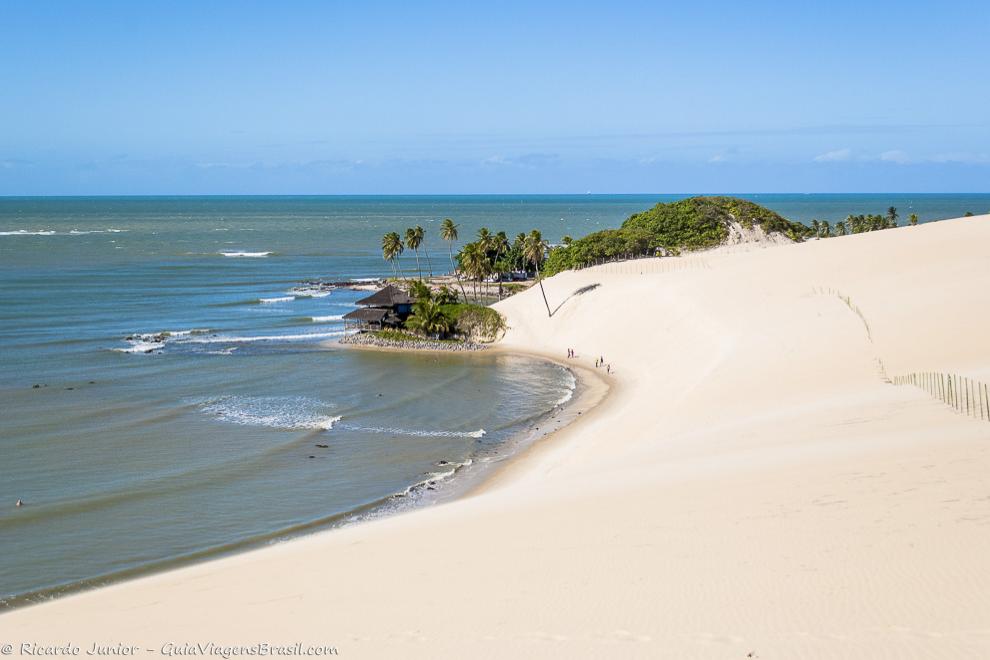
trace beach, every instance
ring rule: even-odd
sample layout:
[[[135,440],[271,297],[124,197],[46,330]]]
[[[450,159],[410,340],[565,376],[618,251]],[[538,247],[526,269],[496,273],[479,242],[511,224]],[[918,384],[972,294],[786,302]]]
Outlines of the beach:
[[[990,507],[990,422],[960,414],[915,386],[891,384],[891,377],[934,370],[990,383],[990,257],[990,216],[978,216],[784,246],[620,263],[563,273],[543,282],[553,317],[549,317],[537,286],[497,304],[510,326],[497,351],[563,357],[573,348],[573,367],[597,372],[610,391],[581,410],[580,418],[536,443],[467,497],[93,590],[0,615],[0,641],[13,643],[135,644],[143,655],[162,655],[170,643],[248,646],[258,643],[328,645],[353,658],[599,658],[820,658],[985,657],[990,655]],[[599,356],[611,367],[606,377],[594,365]]]

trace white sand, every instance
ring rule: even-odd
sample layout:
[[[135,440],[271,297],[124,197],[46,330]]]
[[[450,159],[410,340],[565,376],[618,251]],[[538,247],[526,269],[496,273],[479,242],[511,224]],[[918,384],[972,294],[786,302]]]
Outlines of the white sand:
[[[511,323],[505,346],[560,356],[575,347],[587,367],[600,352],[615,370],[613,389],[606,402],[536,448],[475,497],[125,583],[0,616],[0,641],[120,641],[157,649],[163,642],[303,641],[336,644],[344,658],[745,658],[875,658],[990,657],[990,423],[960,416],[915,388],[884,383],[875,360],[882,358],[890,375],[940,369],[990,382],[990,217],[985,216],[762,250],[623,264],[564,274],[545,282],[551,306],[563,305],[549,321],[538,289],[501,303]],[[862,310],[870,329],[837,295],[813,295],[814,286],[838,289]]]

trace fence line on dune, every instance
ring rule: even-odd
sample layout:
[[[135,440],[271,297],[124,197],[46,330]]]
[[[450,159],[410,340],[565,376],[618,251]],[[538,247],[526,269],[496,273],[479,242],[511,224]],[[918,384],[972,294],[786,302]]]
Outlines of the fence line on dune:
[[[920,388],[934,398],[953,408],[957,413],[990,422],[990,387],[985,383],[956,374],[937,372],[915,372],[895,377],[890,381],[895,385],[910,385]]]
[[[706,259],[698,257],[663,257],[650,256],[644,257],[603,259],[588,263],[573,270],[582,270],[586,268],[597,268],[600,272],[608,274],[654,274],[697,269],[711,269],[711,265]]]
[[[873,343],[872,331],[869,323],[866,317],[860,308],[852,301],[850,296],[843,294],[840,290],[829,287],[822,287],[813,287],[813,293],[819,295],[834,295],[847,305],[847,307],[859,317],[863,324],[869,341]]]
[[[951,407],[958,413],[984,421],[990,422],[990,386],[986,383],[956,374],[930,371],[916,372],[890,377],[882,357],[874,357],[878,374],[884,382],[897,386],[908,385],[918,387],[934,398]],[[865,315],[849,296],[834,288],[826,287],[813,287],[813,293],[820,295],[835,295],[854,313],[862,320],[870,344],[874,344],[870,325]]]

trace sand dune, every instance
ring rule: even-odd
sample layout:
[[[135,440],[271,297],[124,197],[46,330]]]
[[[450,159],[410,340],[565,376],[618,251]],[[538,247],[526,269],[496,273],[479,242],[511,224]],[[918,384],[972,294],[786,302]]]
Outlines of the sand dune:
[[[614,370],[611,393],[603,404],[547,440],[470,498],[98,590],[0,616],[0,641],[119,641],[156,649],[164,642],[306,642],[335,644],[344,657],[379,658],[747,658],[831,658],[990,657],[990,423],[960,415],[915,387],[891,385],[884,377],[935,369],[990,382],[990,215],[788,246],[613,265],[562,274],[545,282],[554,317],[548,319],[539,291],[530,290],[499,305],[510,321],[504,349],[563,356],[570,346],[586,368],[601,354]]]

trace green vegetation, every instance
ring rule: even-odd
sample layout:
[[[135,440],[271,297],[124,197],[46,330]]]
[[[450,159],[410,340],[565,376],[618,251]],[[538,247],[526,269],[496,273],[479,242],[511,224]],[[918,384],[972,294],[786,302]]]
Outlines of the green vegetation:
[[[398,273],[396,269],[396,260],[401,255],[404,250],[404,245],[398,233],[394,232],[389,232],[384,235],[381,242],[383,258],[391,264],[394,276],[398,279]]]
[[[454,325],[453,321],[444,311],[438,302],[428,298],[418,300],[414,305],[412,315],[407,319],[405,324],[407,328],[417,333],[437,339],[443,338],[450,332]]]
[[[549,276],[568,269],[584,266],[598,261],[649,256],[660,253],[678,254],[683,251],[704,249],[718,246],[728,238],[731,222],[737,222],[747,230],[759,225],[766,233],[780,233],[797,242],[812,234],[809,228],[799,223],[789,221],[773,211],[746,200],[729,197],[715,196],[711,197],[694,197],[666,204],[661,203],[646,211],[630,216],[619,229],[603,230],[573,241],[551,251],[544,268],[544,274]]]
[[[812,220],[811,225],[811,234],[818,238],[829,238],[835,235],[855,234],[898,227],[898,214],[896,208],[890,207],[885,215],[876,214],[862,215],[850,215],[843,221],[836,222],[834,234],[828,221]],[[917,216],[913,213],[910,217],[910,224],[917,225]]]
[[[442,305],[443,312],[453,320],[457,334],[467,338],[485,342],[495,341],[506,328],[505,318],[492,307],[464,303]]]
[[[497,311],[489,307],[466,303],[459,303],[456,292],[444,286],[438,292],[432,292],[424,283],[416,281],[410,285],[410,294],[416,301],[413,307],[413,313],[405,322],[406,329],[412,333],[402,333],[406,339],[411,337],[428,338],[435,340],[442,340],[453,334],[460,338],[487,342],[494,341],[506,328],[505,320]]]
[[[478,285],[487,278],[495,277],[499,284],[499,300],[505,289],[502,282],[505,274],[514,271],[536,271],[539,277],[539,270],[546,257],[546,244],[538,230],[532,230],[529,234],[519,233],[511,244],[505,232],[491,233],[487,227],[483,227],[479,230],[477,240],[464,245],[456,257],[458,264],[457,272],[465,276],[474,282],[474,300],[479,303]]]
[[[465,291],[458,272],[454,263],[452,251],[452,243],[458,239],[458,225],[454,223],[452,219],[448,217],[442,222],[440,235],[442,239],[448,243],[448,251],[451,265],[451,269],[457,276],[457,281],[464,299],[468,299]]]
[[[422,281],[422,270],[420,266],[419,255],[419,248],[422,244],[425,236],[423,228],[420,225],[413,228],[407,228],[405,235],[405,244],[415,252],[418,276]]]

